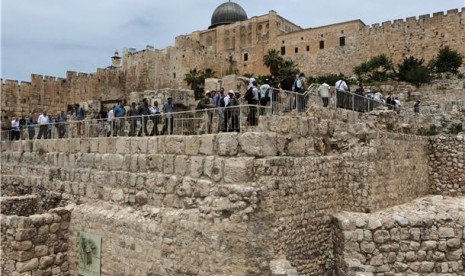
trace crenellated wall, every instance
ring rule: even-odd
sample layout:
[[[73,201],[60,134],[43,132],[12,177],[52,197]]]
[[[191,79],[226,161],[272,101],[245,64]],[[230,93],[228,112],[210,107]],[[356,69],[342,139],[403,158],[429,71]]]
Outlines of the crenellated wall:
[[[385,54],[392,59],[394,63],[399,63],[407,56],[422,58],[427,62],[433,58],[441,47],[448,46],[464,55],[465,31],[465,13],[463,7],[460,11],[454,10],[427,15],[367,26],[361,20],[356,20],[319,27],[304,29],[281,17],[274,10],[262,16],[254,16],[248,20],[176,37],[175,46],[159,50],[149,48],[138,51],[132,49],[124,51],[122,67],[114,68],[98,69],[93,74],[68,72],[65,79],[32,74],[30,82],[19,82],[7,80],[2,85],[2,98],[1,109],[6,115],[15,116],[37,114],[43,110],[48,110],[54,114],[61,110],[66,110],[67,105],[101,98],[107,100],[125,97],[132,92],[168,88],[188,88],[184,79],[191,69],[203,70],[210,67],[219,78],[232,70],[241,75],[248,73],[256,75],[269,75],[269,70],[263,63],[263,57],[271,47],[279,51],[285,50],[283,57],[293,59],[298,65],[300,70],[310,76],[330,73],[351,75],[353,67],[379,54]],[[345,46],[340,46],[340,38],[344,38]],[[325,45],[320,49],[320,41]]]

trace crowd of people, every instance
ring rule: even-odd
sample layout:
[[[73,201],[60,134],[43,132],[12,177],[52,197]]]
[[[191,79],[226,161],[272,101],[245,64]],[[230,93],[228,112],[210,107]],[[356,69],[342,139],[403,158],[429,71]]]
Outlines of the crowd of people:
[[[206,111],[202,113],[203,119],[202,125],[203,133],[240,131],[240,116],[245,116],[248,125],[253,126],[257,125],[259,115],[268,115],[295,110],[299,112],[305,111],[309,100],[303,96],[307,88],[305,74],[301,73],[297,76],[290,76],[284,79],[279,83],[271,83],[269,79],[264,79],[262,84],[258,85],[256,78],[250,78],[248,86],[244,95],[236,91],[229,90],[227,94],[222,86],[219,90],[205,91],[205,97],[198,101],[196,109]],[[150,136],[174,133],[174,111],[173,98],[169,96],[160,109],[158,101],[154,101],[150,106],[148,99],[144,98],[140,103],[133,102],[128,106],[124,99],[119,100],[117,104],[110,108],[102,106],[96,118],[99,126],[98,136]],[[67,136],[69,117],[73,119],[76,129],[76,137],[82,137],[86,120],[86,110],[77,103],[72,113],[66,114],[62,111],[54,116],[50,115],[45,111],[35,119],[32,115],[28,119],[15,117],[11,120],[5,115],[1,123],[3,140],[36,139],[46,139],[51,138],[54,131],[54,138],[62,138]],[[352,93],[345,79],[339,79],[332,88],[328,83],[321,84],[316,91],[320,95],[324,108],[335,102],[336,107],[353,109],[360,112],[370,111],[373,107],[373,101],[396,111],[400,113],[401,101],[390,93],[385,99],[380,92],[372,93],[368,88],[367,92],[361,83]],[[247,104],[248,114],[243,114],[237,106]],[[414,112],[419,113],[420,100],[414,105]],[[282,91],[292,92],[280,95]],[[213,127],[214,115],[216,123]],[[127,131],[125,125],[130,125]]]

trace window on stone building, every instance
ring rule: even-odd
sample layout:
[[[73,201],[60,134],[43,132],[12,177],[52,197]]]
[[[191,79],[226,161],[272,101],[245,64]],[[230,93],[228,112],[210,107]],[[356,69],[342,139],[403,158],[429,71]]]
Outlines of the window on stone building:
[[[173,79],[176,79],[176,73],[173,73]]]
[[[248,36],[248,44],[251,45],[252,45],[252,33],[249,33]]]
[[[285,44],[285,41],[283,39],[282,44]]]
[[[228,49],[230,48],[230,42],[229,38],[226,38],[225,41],[225,48]]]
[[[310,45],[309,47],[307,44],[306,49],[307,52],[310,51]]]
[[[319,43],[319,47],[320,49],[324,49],[324,42],[322,39]]]
[[[298,51],[298,47],[295,48],[295,52],[297,55]]]
[[[340,37],[340,46],[345,46],[345,37]]]
[[[245,34],[242,34],[241,37],[241,45],[242,47],[245,46],[246,42],[246,38]]]
[[[286,50],[284,45],[282,48],[281,46],[281,55],[285,55],[286,54]]]
[[[244,53],[244,61],[248,61],[248,53]]]

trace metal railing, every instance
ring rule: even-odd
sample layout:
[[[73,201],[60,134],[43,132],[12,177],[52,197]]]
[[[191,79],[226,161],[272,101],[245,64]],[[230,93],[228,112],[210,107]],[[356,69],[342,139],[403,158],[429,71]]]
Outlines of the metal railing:
[[[112,120],[102,119],[94,119],[78,121],[72,120],[42,125],[30,125],[24,126],[20,129],[12,129],[8,130],[2,129],[1,136],[2,141],[11,140],[77,138],[84,137],[145,136],[168,135],[188,135],[211,134],[222,132],[246,132],[258,124],[259,116],[281,115],[287,112],[305,112],[313,105],[323,106],[323,101],[318,92],[319,84],[312,84],[305,92],[301,93],[272,88],[269,103],[255,105],[243,104],[237,106],[169,113],[164,113],[140,116],[124,117],[117,117]],[[360,112],[368,112],[380,107],[396,110],[395,106],[385,104],[381,101],[353,93],[335,90],[332,86],[328,107],[342,108]]]
[[[258,124],[259,116],[271,114],[271,105],[264,106],[243,104],[245,105],[169,113],[164,113],[140,116],[122,117],[118,117],[114,118],[110,121],[106,119],[94,119],[78,121],[71,121],[38,125],[31,125],[18,129],[2,130],[1,135],[2,141],[10,140],[53,139],[105,137],[128,136],[126,137],[141,136],[174,135],[188,135],[211,134],[222,132],[244,132],[254,127]]]

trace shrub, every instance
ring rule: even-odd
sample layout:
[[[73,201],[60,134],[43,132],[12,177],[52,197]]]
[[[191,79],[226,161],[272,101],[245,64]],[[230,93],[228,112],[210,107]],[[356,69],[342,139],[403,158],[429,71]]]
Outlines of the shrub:
[[[430,66],[434,72],[439,73],[448,73],[457,74],[460,67],[463,63],[463,56],[456,51],[449,48],[449,46],[440,49],[437,55],[434,59],[430,61]]]

